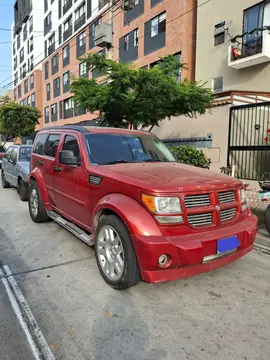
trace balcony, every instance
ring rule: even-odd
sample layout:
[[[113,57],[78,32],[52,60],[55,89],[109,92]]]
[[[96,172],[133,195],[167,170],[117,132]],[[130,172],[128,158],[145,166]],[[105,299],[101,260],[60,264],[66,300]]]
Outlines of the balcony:
[[[72,32],[72,25],[70,28],[63,33],[63,41],[66,41],[70,36],[71,38]]]
[[[86,18],[85,12],[81,17],[76,20],[74,26],[74,30],[75,32],[81,27],[85,24]]]
[[[238,44],[230,46],[228,52],[228,66],[235,69],[243,69],[248,67],[257,65],[268,62],[270,61],[270,35],[267,30],[262,35],[245,42],[244,44],[238,45]]]
[[[64,6],[63,7],[63,15],[65,15],[72,6],[72,0],[68,0]]]

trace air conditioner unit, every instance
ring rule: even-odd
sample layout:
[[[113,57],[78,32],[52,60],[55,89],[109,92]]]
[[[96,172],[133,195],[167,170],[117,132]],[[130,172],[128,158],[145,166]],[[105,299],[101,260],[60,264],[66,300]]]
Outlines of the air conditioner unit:
[[[94,40],[95,42],[95,46],[103,47],[107,47],[112,46],[113,36],[113,34],[112,25],[108,24],[100,24],[95,27],[95,36]]]
[[[123,10],[126,11],[127,11],[134,8],[135,6],[135,0],[123,0]]]

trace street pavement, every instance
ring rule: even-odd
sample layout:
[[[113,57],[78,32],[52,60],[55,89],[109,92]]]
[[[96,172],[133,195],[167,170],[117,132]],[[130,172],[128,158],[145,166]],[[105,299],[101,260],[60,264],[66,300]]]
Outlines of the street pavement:
[[[42,332],[56,359],[67,360],[144,360],[173,360],[177,359],[228,360],[268,360],[270,352],[270,309],[269,305],[270,285],[270,257],[258,251],[254,251],[238,261],[219,270],[182,280],[155,285],[143,283],[126,291],[115,291],[105,284],[98,272],[93,250],[55,223],[34,224],[29,217],[27,203],[21,203],[15,190],[0,188],[0,259],[3,265],[9,266]],[[0,360],[30,360],[34,359],[20,326],[13,311],[4,288],[0,286]]]

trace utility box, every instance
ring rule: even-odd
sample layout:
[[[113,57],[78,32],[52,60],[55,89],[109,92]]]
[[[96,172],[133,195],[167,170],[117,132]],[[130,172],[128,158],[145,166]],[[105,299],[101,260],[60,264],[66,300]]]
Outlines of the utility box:
[[[95,46],[104,47],[108,47],[112,46],[113,36],[113,34],[112,25],[108,24],[100,24],[95,27],[95,39],[94,37],[95,42]]]

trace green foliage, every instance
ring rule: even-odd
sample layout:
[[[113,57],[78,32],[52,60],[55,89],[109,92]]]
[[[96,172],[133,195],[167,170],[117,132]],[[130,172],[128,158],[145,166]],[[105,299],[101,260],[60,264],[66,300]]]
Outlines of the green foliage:
[[[169,148],[174,155],[181,163],[198,167],[209,169],[211,164],[211,160],[205,156],[205,155],[202,150],[199,150],[193,147],[189,146],[177,146]]]
[[[6,139],[20,137],[28,135],[34,131],[35,127],[38,123],[38,119],[40,116],[39,110],[36,108],[22,105],[12,102],[7,103],[7,104],[0,106],[0,133],[6,137]]]
[[[163,119],[181,115],[195,116],[197,114],[204,114],[211,104],[212,100],[212,94],[211,90],[198,85],[187,80],[180,82],[176,79],[176,75],[179,70],[180,64],[175,60],[173,56],[169,56],[163,59],[155,66],[151,69],[147,70],[135,68],[132,64],[119,63],[98,54],[88,54],[85,58],[80,60],[85,61],[90,72],[94,69],[98,70],[104,83],[100,84],[94,79],[88,79],[84,78],[74,79],[71,85],[71,91],[74,93],[75,103],[79,106],[86,109],[91,112],[99,111],[105,122],[113,126],[120,127],[124,123],[132,124],[135,128],[142,127],[155,126]]]

